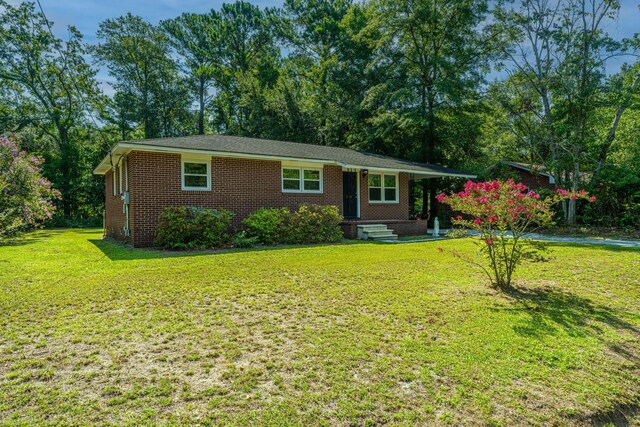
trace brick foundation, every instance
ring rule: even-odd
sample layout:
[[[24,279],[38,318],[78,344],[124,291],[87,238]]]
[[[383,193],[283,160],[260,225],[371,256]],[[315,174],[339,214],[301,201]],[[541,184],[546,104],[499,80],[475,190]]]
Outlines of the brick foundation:
[[[426,235],[428,227],[426,220],[380,220],[378,221],[373,220],[369,221],[346,221],[341,224],[345,237],[349,239],[356,239],[357,235],[357,225],[370,223],[371,224],[384,224],[396,234],[399,236]]]

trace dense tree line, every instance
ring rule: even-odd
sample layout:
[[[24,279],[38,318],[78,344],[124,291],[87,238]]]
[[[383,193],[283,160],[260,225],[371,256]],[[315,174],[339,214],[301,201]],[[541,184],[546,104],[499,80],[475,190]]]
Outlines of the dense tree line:
[[[130,14],[101,22],[95,45],[88,45],[73,26],[64,41],[54,35],[43,11],[29,1],[15,6],[0,0],[0,134],[15,136],[23,149],[46,156],[45,174],[63,194],[57,222],[83,221],[100,216],[102,199],[101,180],[91,175],[91,170],[114,141],[209,133],[222,133],[348,147],[470,170],[482,175],[500,173],[487,167],[502,159],[544,165],[562,187],[598,192],[599,202],[587,207],[570,200],[563,206],[564,221],[640,227],[640,63],[636,60],[637,39],[613,39],[606,30],[619,11],[618,0],[524,0],[513,4],[483,0],[285,0],[283,7],[263,9],[241,0],[203,14],[187,13],[156,24]],[[452,184],[445,180],[426,180],[415,187],[417,212],[434,206],[435,195]],[[115,80],[107,97],[95,78],[98,67],[106,69]],[[625,64],[611,74],[612,60]]]

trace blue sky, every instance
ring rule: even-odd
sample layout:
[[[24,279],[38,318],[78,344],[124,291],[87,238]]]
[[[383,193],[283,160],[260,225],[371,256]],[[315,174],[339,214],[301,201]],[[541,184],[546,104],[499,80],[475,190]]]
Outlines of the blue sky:
[[[40,0],[45,12],[49,19],[55,23],[54,30],[58,36],[65,38],[66,27],[71,24],[76,26],[85,37],[87,42],[92,43],[96,41],[95,34],[99,23],[105,19],[117,17],[129,12],[141,16],[150,22],[155,24],[162,20],[174,17],[184,12],[204,12],[212,9],[219,9],[224,1],[219,0],[52,0]],[[607,29],[614,38],[630,37],[635,33],[640,32],[640,12],[638,0],[621,0],[621,9],[617,21],[609,23]],[[282,0],[260,0],[252,2],[262,7],[282,6]],[[103,84],[104,91],[111,92],[106,84],[110,79],[105,70],[100,70],[98,77]],[[609,63],[608,72],[615,72],[619,69],[620,63]],[[20,0],[8,0],[15,5]]]

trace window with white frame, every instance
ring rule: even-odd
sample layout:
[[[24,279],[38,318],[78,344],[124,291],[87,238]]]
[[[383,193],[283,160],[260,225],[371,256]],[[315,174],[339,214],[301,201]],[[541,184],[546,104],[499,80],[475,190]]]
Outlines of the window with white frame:
[[[369,197],[369,201],[376,203],[398,203],[398,176],[394,174],[371,173],[368,175]]]
[[[294,167],[286,166],[282,168],[282,192],[322,193],[322,170],[313,168],[303,167]]]
[[[182,159],[182,190],[206,191],[211,189],[211,166],[209,158],[200,160],[196,159],[190,159]]]

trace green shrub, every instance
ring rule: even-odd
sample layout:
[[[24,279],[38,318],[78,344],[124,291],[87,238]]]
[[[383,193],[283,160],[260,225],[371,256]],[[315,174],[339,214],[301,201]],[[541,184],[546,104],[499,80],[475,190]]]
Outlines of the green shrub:
[[[285,242],[288,226],[288,221],[291,214],[287,208],[272,208],[270,209],[262,208],[247,216],[243,221],[245,228],[246,236],[255,238],[260,243],[270,245]]]
[[[306,204],[301,206],[298,210],[292,213],[286,208],[259,209],[248,216],[244,221],[246,236],[256,239],[260,243],[269,245],[286,243],[305,244],[313,243],[336,242],[342,240],[343,234],[339,224],[343,219],[336,206],[327,206]]]
[[[295,212],[290,216],[287,238],[288,242],[300,244],[332,242],[339,242],[343,237],[343,232],[340,225],[343,219],[336,206],[327,206],[311,204],[304,204]]]
[[[189,207],[170,207],[164,209],[160,217],[155,243],[159,247],[172,249],[207,248],[228,244],[231,240],[231,220],[234,215],[230,211]]]
[[[244,231],[237,234],[236,235],[233,240],[233,245],[240,248],[247,248],[252,247],[259,243],[258,237],[248,237]]]

